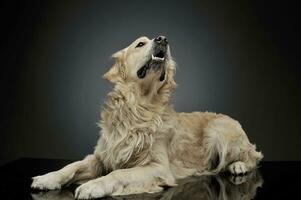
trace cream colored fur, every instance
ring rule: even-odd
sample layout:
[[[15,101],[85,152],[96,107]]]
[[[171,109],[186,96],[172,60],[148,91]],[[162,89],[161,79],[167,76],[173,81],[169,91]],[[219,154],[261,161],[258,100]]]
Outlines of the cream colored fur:
[[[40,189],[59,189],[64,185],[76,182],[87,182],[78,187],[75,194],[76,198],[84,199],[100,197],[111,195],[121,195],[141,193],[146,192],[150,193],[162,191],[162,186],[175,186],[178,179],[193,175],[214,174],[227,170],[234,174],[244,173],[255,168],[257,164],[263,157],[261,153],[256,151],[256,147],[250,143],[240,124],[235,120],[225,115],[206,112],[180,113],[176,112],[170,103],[172,93],[176,86],[173,78],[175,71],[175,63],[171,58],[169,48],[162,69],[149,71],[145,78],[139,79],[136,74],[137,70],[146,63],[152,53],[154,41],[144,37],[140,37],[129,46],[113,55],[117,61],[103,77],[114,84],[114,88],[108,95],[103,109],[101,113],[101,120],[99,124],[101,131],[99,140],[92,155],[87,156],[84,160],[73,163],[60,170],[41,176],[34,177],[32,187]],[[166,73],[164,81],[157,80],[163,71]],[[137,48],[138,42],[143,42],[144,46]]]

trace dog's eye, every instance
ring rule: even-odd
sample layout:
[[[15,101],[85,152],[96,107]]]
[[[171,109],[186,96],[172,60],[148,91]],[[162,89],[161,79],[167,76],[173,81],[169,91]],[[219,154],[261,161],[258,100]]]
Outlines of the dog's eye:
[[[136,48],[144,46],[146,44],[143,42],[139,42],[136,47]]]

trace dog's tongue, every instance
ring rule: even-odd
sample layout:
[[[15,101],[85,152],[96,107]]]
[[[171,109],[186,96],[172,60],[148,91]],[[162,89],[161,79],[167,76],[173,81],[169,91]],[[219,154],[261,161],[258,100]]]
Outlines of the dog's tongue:
[[[142,68],[137,71],[137,76],[140,78],[144,78],[146,75],[147,70],[147,66],[143,66]]]
[[[159,81],[163,81],[165,78],[165,72],[164,70],[161,74],[160,79],[159,77]]]

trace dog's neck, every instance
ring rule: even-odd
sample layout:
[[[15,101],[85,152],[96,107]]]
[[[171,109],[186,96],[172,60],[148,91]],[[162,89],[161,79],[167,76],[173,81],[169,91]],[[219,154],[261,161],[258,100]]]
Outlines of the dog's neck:
[[[108,123],[112,123],[112,121],[118,121],[119,118],[123,122],[130,123],[131,127],[135,127],[133,123],[138,123],[140,124],[146,122],[152,122],[156,118],[160,117],[160,115],[165,113],[166,109],[169,107],[167,104],[163,105],[159,102],[154,102],[153,100],[141,95],[133,85],[116,85],[112,91],[108,93],[104,111],[102,113],[102,120],[107,120],[108,116],[115,117]]]
[[[155,112],[160,112],[158,111],[163,110],[167,107],[170,106],[170,101],[171,93],[169,89],[168,92],[164,86],[158,89],[153,88],[155,87],[150,87],[146,90],[147,86],[139,85],[135,83],[128,83],[126,84],[116,84],[114,87],[113,91],[111,91],[108,95],[108,101],[111,97],[111,99],[116,100],[121,100],[126,104],[132,106],[139,106],[146,107],[151,110],[155,109]]]

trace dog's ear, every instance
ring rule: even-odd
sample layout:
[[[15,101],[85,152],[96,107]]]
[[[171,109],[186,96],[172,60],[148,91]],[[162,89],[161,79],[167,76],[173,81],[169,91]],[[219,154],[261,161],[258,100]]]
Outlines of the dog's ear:
[[[103,76],[103,78],[113,83],[115,83],[120,82],[124,80],[126,75],[125,73],[124,66],[124,61],[125,53],[126,49],[123,49],[113,54],[112,57],[113,58],[115,59],[115,64],[110,68],[108,72],[106,72]]]
[[[115,83],[119,81],[119,70],[116,62],[109,70],[109,71],[104,74],[103,77],[105,79],[113,83]]]

